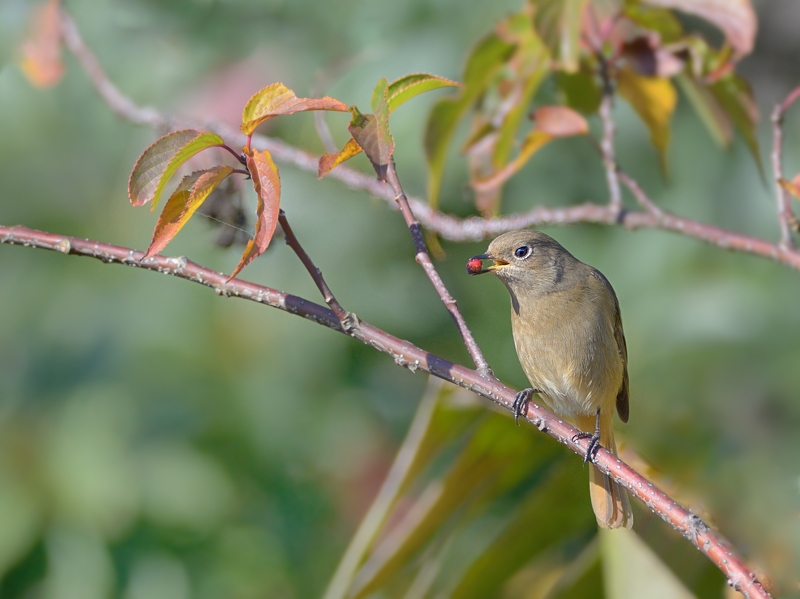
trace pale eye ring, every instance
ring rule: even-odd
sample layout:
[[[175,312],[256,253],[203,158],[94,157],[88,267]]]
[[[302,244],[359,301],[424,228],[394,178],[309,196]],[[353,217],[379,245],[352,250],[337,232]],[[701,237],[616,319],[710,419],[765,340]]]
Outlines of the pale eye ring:
[[[514,254],[516,258],[523,259],[527,258],[532,252],[532,248],[526,245],[523,245],[515,249]]]

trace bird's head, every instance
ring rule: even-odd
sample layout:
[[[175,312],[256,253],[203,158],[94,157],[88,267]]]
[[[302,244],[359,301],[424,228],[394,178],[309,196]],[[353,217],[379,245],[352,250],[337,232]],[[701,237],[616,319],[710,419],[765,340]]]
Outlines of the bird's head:
[[[552,238],[545,234],[535,230],[524,229],[509,232],[499,236],[491,242],[485,254],[475,256],[467,262],[467,271],[471,276],[491,272],[498,276],[512,292],[523,289],[532,293],[544,293],[555,290],[564,282],[566,265],[571,262],[578,262],[571,254]],[[490,260],[494,263],[484,268],[484,260]]]

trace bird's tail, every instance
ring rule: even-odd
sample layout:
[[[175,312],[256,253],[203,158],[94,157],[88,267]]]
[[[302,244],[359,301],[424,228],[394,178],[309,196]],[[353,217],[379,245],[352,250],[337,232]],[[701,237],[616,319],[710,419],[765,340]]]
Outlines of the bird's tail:
[[[625,489],[595,467],[591,465],[589,476],[591,504],[599,526],[610,529],[622,527],[631,528],[633,524],[633,518],[628,494]],[[613,419],[613,413],[601,416],[600,444],[615,455],[617,454],[612,423]],[[596,425],[596,416],[579,416],[576,423],[582,431],[594,432]]]

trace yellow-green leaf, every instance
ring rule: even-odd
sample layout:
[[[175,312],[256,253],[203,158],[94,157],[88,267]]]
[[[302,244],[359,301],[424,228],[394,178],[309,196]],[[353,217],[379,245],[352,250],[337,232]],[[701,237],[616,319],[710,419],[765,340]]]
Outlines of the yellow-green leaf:
[[[506,21],[508,32],[518,40],[518,46],[511,59],[519,64],[519,72],[518,91],[512,92],[517,95],[512,106],[505,115],[498,131],[498,136],[492,159],[495,167],[499,167],[507,162],[517,141],[520,126],[528,110],[529,105],[544,78],[548,74],[550,66],[547,49],[534,31],[530,19],[527,15],[515,15]]]
[[[581,26],[588,0],[531,0],[534,10],[534,25],[540,37],[549,49],[552,57],[560,69],[569,72],[575,72],[578,68]]]
[[[447,155],[454,133],[461,118],[475,101],[484,93],[489,82],[498,70],[508,59],[514,50],[515,46],[504,41],[494,32],[481,40],[472,52],[465,67],[463,79],[464,83],[459,95],[443,98],[433,106],[428,118],[425,134],[424,147],[429,168],[428,189],[428,201],[433,206],[437,206]]]
[[[627,3],[623,9],[623,13],[627,18],[648,30],[657,32],[660,37],[660,41],[665,44],[668,44],[679,41],[683,35],[683,27],[672,11],[665,9],[649,7],[631,3]]]
[[[709,90],[732,122],[734,126],[744,140],[756,163],[763,180],[764,172],[756,131],[756,127],[759,117],[758,108],[749,85],[746,80],[733,73],[729,73],[709,86]]]
[[[679,86],[690,102],[711,136],[719,145],[726,147],[730,145],[733,135],[733,127],[731,121],[707,86],[700,82],[690,75],[682,74],[675,78]]]
[[[334,168],[343,162],[363,151],[356,141],[351,137],[340,152],[328,153],[322,155],[319,160],[318,167],[318,178],[322,178]]]
[[[617,80],[619,94],[628,101],[645,123],[649,130],[652,143],[658,151],[663,172],[667,172],[666,157],[670,136],[669,124],[676,105],[677,95],[673,85],[668,79],[655,77],[646,77],[638,74],[630,68],[626,67],[618,71]]]
[[[241,130],[244,134],[251,135],[258,126],[265,121],[276,116],[287,115],[299,112],[317,110],[348,111],[347,105],[331,97],[325,97],[316,99],[298,98],[294,92],[280,83],[276,83],[262,89],[252,96],[243,109]]]
[[[144,257],[147,258],[161,252],[219,184],[235,170],[228,166],[218,166],[210,169],[196,172],[183,178],[177,189],[168,200],[156,225],[151,243]]]
[[[459,83],[445,78],[429,74],[421,73],[407,75],[398,79],[389,84],[387,94],[387,99],[389,111],[392,112],[405,102],[423,93],[444,87],[461,87]]]
[[[140,155],[132,170],[128,184],[128,192],[131,203],[135,206],[140,206],[150,201],[154,210],[166,184],[182,164],[199,152],[210,147],[221,146],[225,142],[219,135],[209,132],[189,129],[168,133],[157,140]]]
[[[555,73],[555,83],[563,94],[565,102],[572,108],[587,114],[593,114],[597,112],[602,100],[602,92],[593,74],[586,70],[581,69],[572,74],[561,71]]]
[[[622,528],[617,530],[599,530],[600,535],[603,569],[606,596],[618,599],[637,599],[643,597],[654,599],[695,599],[695,596],[649,546],[633,531]]]
[[[281,187],[279,171],[270,154],[267,150],[253,152],[245,147],[247,167],[250,173],[257,196],[257,219],[254,236],[248,243],[240,261],[228,280],[233,278],[248,264],[266,250],[272,238],[277,225],[280,211],[280,199]]]

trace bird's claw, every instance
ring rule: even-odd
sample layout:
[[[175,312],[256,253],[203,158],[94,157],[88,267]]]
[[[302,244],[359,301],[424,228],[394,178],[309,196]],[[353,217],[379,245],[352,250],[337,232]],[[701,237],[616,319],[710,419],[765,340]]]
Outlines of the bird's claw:
[[[527,414],[527,408],[534,391],[531,387],[518,392],[512,405],[512,409],[514,414],[515,423],[518,427],[518,420],[520,416]]]

